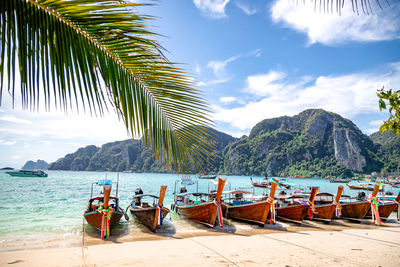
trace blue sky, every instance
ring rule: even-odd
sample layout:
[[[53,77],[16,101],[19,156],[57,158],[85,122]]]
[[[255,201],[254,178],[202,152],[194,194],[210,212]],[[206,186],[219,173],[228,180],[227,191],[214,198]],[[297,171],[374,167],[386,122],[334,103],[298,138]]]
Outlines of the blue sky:
[[[286,115],[294,115],[308,108],[320,108],[337,113],[351,120],[366,134],[374,133],[387,115],[378,111],[376,89],[383,87],[400,89],[400,1],[394,1],[389,8],[382,2],[384,9],[374,8],[374,15],[354,14],[347,0],[341,15],[315,11],[310,0],[304,5],[301,1],[281,0],[272,1],[250,0],[163,0],[153,6],[137,9],[143,13],[156,16],[156,20],[152,22],[152,29],[164,36],[158,39],[167,51],[166,55],[171,61],[180,63],[194,79],[196,86],[201,90],[213,109],[213,116],[217,130],[239,137],[250,132],[254,125],[263,119]],[[21,109],[19,99],[13,109],[9,95],[4,94],[0,112],[0,166],[20,167],[28,160],[42,159],[51,162],[83,146],[91,144],[100,145],[107,142],[130,138],[124,128],[113,113],[103,118],[93,118],[86,114],[63,113],[58,111],[33,113]]]

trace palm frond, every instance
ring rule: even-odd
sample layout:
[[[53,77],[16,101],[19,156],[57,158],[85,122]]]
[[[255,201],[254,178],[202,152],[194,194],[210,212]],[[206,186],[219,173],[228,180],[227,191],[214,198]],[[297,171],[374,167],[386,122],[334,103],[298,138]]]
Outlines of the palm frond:
[[[351,4],[351,8],[358,16],[361,12],[368,15],[373,13],[377,9],[382,9],[384,5],[390,6],[389,0],[374,0],[371,5],[371,0],[311,0],[314,4],[314,10],[317,11],[327,13],[336,13],[341,14],[345,4]],[[386,3],[382,6],[381,1]]]
[[[19,71],[21,80],[20,87],[23,106],[38,109],[40,101],[44,101],[46,109],[50,109],[51,101],[58,107],[66,111],[72,109],[87,111],[94,115],[101,115],[111,107],[116,111],[133,137],[140,136],[158,160],[181,173],[204,166],[213,147],[208,126],[212,123],[208,117],[209,108],[199,91],[193,87],[191,79],[186,75],[185,71],[167,60],[162,53],[162,48],[156,40],[157,34],[150,31],[147,24],[152,18],[133,11],[142,4],[108,0],[8,0],[0,2],[1,39],[0,86],[0,101],[3,94],[3,87],[7,79],[7,90],[13,97],[15,93],[15,70]]]

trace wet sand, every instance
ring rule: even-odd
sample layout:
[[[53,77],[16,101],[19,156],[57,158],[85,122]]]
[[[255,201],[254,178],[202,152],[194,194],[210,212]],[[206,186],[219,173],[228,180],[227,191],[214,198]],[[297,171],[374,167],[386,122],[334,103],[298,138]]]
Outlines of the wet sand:
[[[334,221],[330,225],[314,221],[305,221],[302,226],[279,222],[275,225],[267,225],[263,228],[239,222],[226,220],[223,228],[210,229],[198,224],[182,220],[177,220],[172,223],[168,222],[155,234],[131,221],[129,226],[134,230],[127,235],[121,228],[122,233],[114,235],[108,240],[99,240],[98,233],[89,228],[73,246],[65,248],[52,248],[36,249],[31,247],[25,250],[5,251],[0,253],[0,266],[120,266],[124,265],[133,266],[165,266],[169,264],[176,266],[258,266],[262,265],[279,266],[400,266],[400,223],[393,220],[379,227],[371,223],[355,223],[343,220]]]

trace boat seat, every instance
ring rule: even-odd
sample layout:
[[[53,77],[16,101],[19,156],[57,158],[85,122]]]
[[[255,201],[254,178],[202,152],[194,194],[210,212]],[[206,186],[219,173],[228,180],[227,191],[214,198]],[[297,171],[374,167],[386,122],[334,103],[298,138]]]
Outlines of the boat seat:
[[[240,205],[253,203],[250,201],[243,201],[233,200],[233,205]]]
[[[144,208],[147,208],[151,206],[146,202],[142,202],[142,205],[140,205]]]

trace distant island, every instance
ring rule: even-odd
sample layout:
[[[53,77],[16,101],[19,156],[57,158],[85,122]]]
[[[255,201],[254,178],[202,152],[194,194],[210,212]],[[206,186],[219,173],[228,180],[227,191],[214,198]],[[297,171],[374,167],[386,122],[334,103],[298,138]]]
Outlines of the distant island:
[[[50,165],[50,164],[43,160],[38,159],[36,162],[35,162],[31,160],[26,162],[22,169],[33,170],[37,169],[38,170],[45,170],[49,169]]]
[[[285,116],[264,120],[256,124],[252,129],[249,135],[236,138],[224,133],[214,130],[216,149],[213,153],[214,160],[209,173],[239,175],[293,176],[298,175],[317,177],[333,176],[348,177],[362,173],[379,172],[384,169],[391,173],[400,173],[400,138],[389,132],[381,133],[375,133],[370,136],[365,135],[353,122],[335,113],[325,111],[321,109],[308,109],[293,117]],[[135,172],[169,172],[166,168],[159,164],[140,141],[130,139],[105,144],[100,147],[92,145],[82,148],[58,160],[50,166],[49,170],[100,171],[122,171],[129,170]]]

